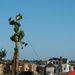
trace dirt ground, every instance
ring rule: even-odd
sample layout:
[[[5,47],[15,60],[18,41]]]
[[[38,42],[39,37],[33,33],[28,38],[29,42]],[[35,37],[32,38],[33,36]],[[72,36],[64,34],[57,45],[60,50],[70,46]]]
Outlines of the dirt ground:
[[[69,75],[70,73],[71,72],[67,73],[55,74],[53,75]]]

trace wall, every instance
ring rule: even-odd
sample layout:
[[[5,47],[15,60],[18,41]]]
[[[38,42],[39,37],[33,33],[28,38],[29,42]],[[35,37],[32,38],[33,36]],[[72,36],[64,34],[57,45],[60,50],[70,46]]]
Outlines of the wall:
[[[26,71],[33,71],[36,75],[36,68],[37,68],[36,64],[29,63],[25,63],[27,64],[24,64],[23,70]]]
[[[55,73],[58,73],[59,69],[59,60],[52,60],[52,62],[55,67]]]
[[[50,72],[54,73],[54,67],[46,67],[46,72]]]
[[[62,73],[69,72],[69,65],[67,64],[62,64]]]
[[[0,64],[0,74],[3,74],[3,68],[4,70],[3,64]]]

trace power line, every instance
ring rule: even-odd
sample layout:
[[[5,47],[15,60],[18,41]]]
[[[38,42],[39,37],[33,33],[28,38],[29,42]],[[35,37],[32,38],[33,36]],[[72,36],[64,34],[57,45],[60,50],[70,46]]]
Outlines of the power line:
[[[29,40],[26,35],[25,36],[31,47],[39,60],[40,60],[40,59],[34,48]]]

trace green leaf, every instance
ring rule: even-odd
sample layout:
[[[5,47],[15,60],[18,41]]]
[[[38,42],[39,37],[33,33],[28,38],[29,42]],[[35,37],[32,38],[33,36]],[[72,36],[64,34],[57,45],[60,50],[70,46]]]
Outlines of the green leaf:
[[[26,46],[29,44],[25,43],[25,47]]]
[[[17,46],[14,48],[16,54],[17,52],[18,54],[19,48]]]
[[[21,42],[25,35],[23,30],[20,30],[19,33],[18,38],[19,42]]]
[[[10,23],[11,20],[11,17],[8,19]]]
[[[19,30],[19,26],[16,25],[14,28],[14,30],[17,34]]]
[[[16,42],[15,35],[15,34],[11,36],[10,39],[15,42]]]

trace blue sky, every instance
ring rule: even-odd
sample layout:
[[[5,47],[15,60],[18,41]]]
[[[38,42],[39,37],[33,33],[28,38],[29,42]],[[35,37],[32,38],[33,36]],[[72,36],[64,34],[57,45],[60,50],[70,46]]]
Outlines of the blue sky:
[[[13,27],[9,25],[8,19],[10,18],[8,17],[12,17],[12,19],[15,19],[15,16],[20,13],[22,14],[23,18],[20,23],[21,23],[21,29],[23,29],[25,31],[26,37],[24,37],[23,41],[26,41],[28,44],[29,45],[22,50],[20,48],[20,59],[27,59],[31,60],[36,59],[42,59],[42,60],[51,58],[52,57],[58,57],[62,56],[62,57],[71,59],[75,60],[75,0],[1,0],[0,3],[0,26],[1,24],[0,31],[0,35],[1,33],[0,40],[0,48],[2,48],[2,47],[7,50],[7,57],[4,59],[12,59],[13,57],[14,50],[13,50],[15,46],[15,43],[10,40],[10,37],[14,34]],[[30,46],[32,45],[32,47]],[[38,57],[36,56],[38,55]],[[31,42],[31,45],[30,44]],[[36,54],[37,52],[37,55]]]

